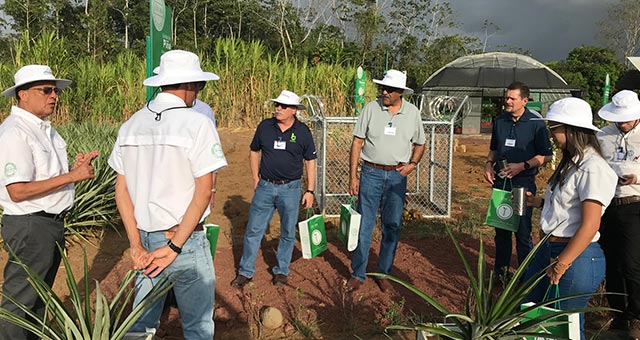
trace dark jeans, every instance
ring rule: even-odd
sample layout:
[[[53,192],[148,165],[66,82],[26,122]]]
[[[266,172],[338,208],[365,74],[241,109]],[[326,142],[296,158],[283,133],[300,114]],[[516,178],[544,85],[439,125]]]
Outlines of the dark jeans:
[[[626,317],[630,319],[640,319],[640,253],[639,249],[640,241],[640,202],[616,206],[609,206],[603,215],[600,229],[601,235],[600,242],[607,260],[606,273],[606,291],[627,294],[625,295],[607,295],[609,305],[613,308],[623,311]]]
[[[11,249],[23,263],[45,280],[49,287],[53,284],[61,259],[56,243],[64,248],[64,227],[63,222],[40,216],[21,216],[3,215],[2,220],[2,227],[1,232],[4,242],[5,249]],[[4,294],[12,297],[19,302],[25,305],[38,315],[44,315],[45,310],[43,302],[39,299],[36,292],[27,281],[28,276],[23,268],[11,261],[17,260],[10,255],[4,269],[4,283],[2,289]],[[18,327],[5,321],[0,321],[0,339],[8,340],[39,339],[36,336]],[[25,313],[7,299],[3,298],[0,306],[23,317]]]
[[[522,263],[533,247],[531,236],[531,225],[532,207],[527,207],[525,216],[521,216],[518,231],[514,233],[507,230],[496,228],[494,241],[496,250],[494,272],[498,275],[502,275],[505,268],[509,268],[510,266],[512,251],[512,234],[515,234],[516,240],[516,250],[518,259],[518,263]],[[535,184],[535,177],[529,176],[527,177],[517,177],[506,181],[505,190],[510,191],[513,187],[524,187],[534,195],[537,191]],[[492,187],[502,189],[504,184],[504,180],[497,177]]]

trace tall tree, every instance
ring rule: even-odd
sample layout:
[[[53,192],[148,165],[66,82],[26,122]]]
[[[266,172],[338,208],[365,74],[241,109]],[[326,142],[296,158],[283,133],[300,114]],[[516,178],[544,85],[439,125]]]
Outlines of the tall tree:
[[[626,57],[635,56],[640,50],[640,0],[622,0],[614,4],[609,8],[607,17],[604,21],[599,23],[600,27],[599,36],[604,43],[614,51],[622,58],[624,63],[628,66],[628,62]]]

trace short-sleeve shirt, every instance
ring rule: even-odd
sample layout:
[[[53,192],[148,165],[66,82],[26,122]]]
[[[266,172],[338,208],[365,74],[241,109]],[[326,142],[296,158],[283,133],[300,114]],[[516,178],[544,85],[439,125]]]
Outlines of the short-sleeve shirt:
[[[74,196],[74,184],[69,184],[49,194],[17,202],[11,200],[6,187],[11,184],[21,182],[31,182],[45,180],[68,173],[69,169],[65,141],[50,125],[49,120],[43,120],[29,112],[13,105],[10,116],[0,125],[0,154],[0,202],[6,215],[23,215],[40,211],[44,211],[51,214],[57,214],[69,209],[73,206]]]
[[[509,163],[519,163],[527,161],[537,155],[548,156],[552,155],[553,153],[548,131],[543,121],[529,110],[525,108],[525,111],[518,121],[514,122],[510,113],[505,112],[496,118],[493,125],[491,140],[490,145],[490,150],[496,151],[497,159],[506,158]],[[520,177],[535,176],[538,172],[538,167],[533,167],[523,171],[514,177]],[[498,162],[496,162],[495,168],[496,172],[500,171]]]
[[[315,144],[311,133],[308,127],[296,118],[292,126],[283,132],[278,126],[276,118],[269,118],[262,121],[257,128],[250,146],[251,151],[257,152],[261,151],[261,158],[259,172],[261,177],[270,180],[296,180],[302,178],[303,170],[303,160],[312,160],[317,158],[317,154]]]
[[[206,103],[198,99],[196,99],[193,104],[192,108],[198,112],[204,115],[213,121],[214,127],[216,127],[216,122],[213,109]]]
[[[400,110],[394,115],[382,103],[379,99],[368,103],[363,109],[362,113],[358,119],[353,131],[354,136],[365,140],[361,155],[363,160],[382,165],[396,165],[401,162],[406,163],[410,161],[412,149],[412,144],[423,145],[426,139],[419,109],[412,104],[403,99]]]
[[[228,166],[218,135],[210,119],[190,108],[178,97],[167,93],[160,93],[149,105],[135,113],[119,130],[117,139],[109,160],[109,165],[119,174],[126,178],[127,187],[134,206],[134,214],[139,229],[149,232],[166,230],[180,223],[193,197],[195,189],[195,179]],[[156,121],[157,112],[161,112],[161,119]],[[201,219],[209,213],[208,206]]]
[[[601,151],[605,159],[618,176],[634,174],[640,177],[640,128],[636,127],[627,133],[622,133],[614,123],[605,127],[597,135],[601,147]],[[637,195],[640,196],[640,184],[636,183],[628,185],[617,185],[615,197],[624,197]]]
[[[541,215],[541,227],[545,234],[552,232],[554,236],[563,237],[573,237],[582,222],[582,202],[586,200],[594,200],[602,204],[602,215],[613,198],[617,181],[617,176],[604,159],[593,149],[589,147],[585,151],[585,155],[578,168],[573,167],[566,174],[564,185],[557,185],[553,188],[548,184],[545,195],[545,203]],[[596,242],[600,236],[597,232],[592,241]],[[577,155],[573,160],[577,162]]]

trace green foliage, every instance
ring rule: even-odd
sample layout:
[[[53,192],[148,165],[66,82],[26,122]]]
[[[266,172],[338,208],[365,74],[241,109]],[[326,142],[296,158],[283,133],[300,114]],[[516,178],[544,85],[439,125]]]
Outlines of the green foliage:
[[[548,235],[538,243],[528,255],[501,290],[495,285],[496,281],[492,272],[487,275],[484,246],[481,240],[477,264],[477,276],[473,271],[451,230],[447,228],[447,232],[452,240],[462,261],[469,279],[470,293],[466,302],[464,312],[458,312],[450,310],[433,298],[409,283],[389,275],[377,273],[367,273],[367,275],[389,279],[401,284],[444,315],[446,320],[453,323],[456,329],[451,329],[441,324],[431,323],[407,326],[399,325],[388,326],[388,329],[401,330],[418,330],[425,331],[452,339],[520,339],[527,336],[535,336],[537,329],[541,326],[557,325],[559,321],[553,321],[556,317],[578,312],[605,310],[611,310],[603,307],[595,307],[584,310],[562,310],[524,321],[525,314],[544,305],[580,296],[591,296],[597,293],[575,295],[558,298],[539,303],[520,311],[520,305],[539,282],[547,276],[543,270],[527,280],[523,279],[525,270],[542,244],[547,241]]]
[[[134,290],[130,287],[135,277],[135,271],[129,271],[110,302],[103,292],[96,280],[95,298],[92,302],[89,290],[90,282],[86,252],[84,252],[84,267],[82,283],[81,287],[76,284],[76,279],[63,249],[59,247],[67,278],[66,282],[69,290],[68,304],[64,303],[56,293],[38,275],[18,259],[17,263],[27,272],[29,282],[47,307],[45,316],[39,316],[32,312],[29,307],[22,304],[7,295],[2,296],[15,304],[26,314],[26,318],[20,316],[5,309],[0,308],[0,318],[19,326],[32,332],[41,339],[62,340],[77,340],[104,339],[117,340],[122,339],[136,320],[174,285],[166,278],[160,281],[138,305],[129,314],[125,314],[132,301]],[[80,287],[84,290],[84,297],[80,292]]]

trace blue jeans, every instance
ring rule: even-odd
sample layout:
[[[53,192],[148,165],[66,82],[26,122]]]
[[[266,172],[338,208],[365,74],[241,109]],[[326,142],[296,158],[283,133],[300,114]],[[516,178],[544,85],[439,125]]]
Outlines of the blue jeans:
[[[512,236],[513,232],[504,229],[496,228],[494,241],[496,250],[494,272],[498,275],[503,274],[504,268],[509,268],[510,266],[512,251]],[[516,248],[518,263],[522,263],[533,247],[531,236],[532,224],[531,223],[533,207],[527,207],[525,216],[521,216],[518,230],[515,232],[516,242]],[[515,178],[511,181],[513,186],[519,186],[524,187],[534,195],[536,194],[535,177],[529,176],[530,177]],[[502,189],[504,184],[503,180],[498,178],[492,187]],[[510,191],[512,188],[508,179],[504,190]]]
[[[361,223],[357,248],[354,250],[351,263],[352,276],[364,282],[367,266],[372,234],[379,207],[380,208],[382,236],[378,261],[377,272],[389,274],[393,264],[397,247],[402,221],[402,216],[406,191],[407,179],[395,170],[387,171],[363,165],[361,173],[357,209],[361,215]]]
[[[248,223],[243,242],[243,253],[240,263],[239,274],[252,279],[255,272],[255,263],[262,238],[271,219],[276,208],[281,221],[281,232],[277,252],[277,265],[273,269],[274,274],[288,275],[292,254],[296,239],[296,230],[302,193],[301,188],[301,180],[297,180],[284,184],[276,184],[260,179],[251,203]]]
[[[576,294],[591,293],[595,292],[602,281],[604,277],[606,264],[604,255],[602,250],[597,242],[592,242],[576,259],[561,278],[558,285],[559,287],[560,296],[567,296]],[[526,272],[525,279],[530,278],[550,264],[550,260],[557,257],[564,249],[568,243],[554,242],[545,242],[539,249]],[[590,296],[562,300],[559,307],[564,310],[581,309],[587,307]],[[528,301],[537,302],[543,301],[545,293],[550,284],[548,278],[543,278],[541,282],[535,287],[528,297]],[[580,313],[580,323],[581,339],[585,339],[584,334],[584,313]]]
[[[138,304],[164,275],[170,275],[170,278],[176,282],[173,288],[182,320],[183,334],[185,339],[193,339],[212,340],[214,333],[214,324],[213,319],[215,284],[215,273],[208,241],[203,231],[195,231],[183,246],[181,254],[156,278],[151,278],[139,272],[136,277],[134,305]],[[137,320],[129,332],[144,332],[157,329],[164,304],[165,296],[163,296]],[[139,231],[144,249],[152,250],[165,246],[168,240],[165,236],[165,232],[150,232]]]

